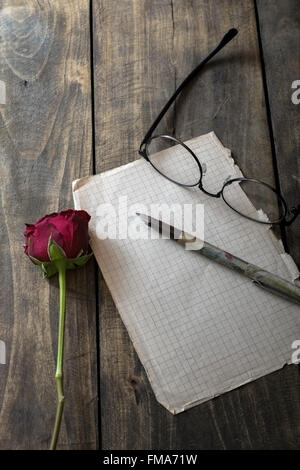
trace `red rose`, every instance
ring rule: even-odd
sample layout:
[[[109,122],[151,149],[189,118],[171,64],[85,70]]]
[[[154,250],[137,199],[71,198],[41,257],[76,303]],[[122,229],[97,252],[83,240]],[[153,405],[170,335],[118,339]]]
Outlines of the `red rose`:
[[[26,254],[42,262],[50,262],[48,251],[48,244],[50,237],[63,250],[67,258],[76,258],[84,254],[88,254],[88,245],[89,241],[88,230],[88,223],[90,219],[90,215],[84,210],[78,210],[69,209],[47,215],[38,220],[33,224],[25,224],[26,228],[24,233],[25,239],[24,250]]]
[[[25,239],[24,249],[25,253],[33,263],[40,267],[44,278],[49,278],[58,273],[60,293],[59,298],[59,318],[58,341],[57,364],[55,377],[57,386],[58,400],[55,423],[50,446],[51,451],[56,449],[61,423],[64,405],[63,366],[64,340],[66,305],[66,272],[71,269],[75,269],[86,264],[93,254],[89,249],[88,223],[91,217],[88,213],[83,210],[75,210],[69,209],[42,217],[33,224],[25,224],[26,228],[24,233]]]

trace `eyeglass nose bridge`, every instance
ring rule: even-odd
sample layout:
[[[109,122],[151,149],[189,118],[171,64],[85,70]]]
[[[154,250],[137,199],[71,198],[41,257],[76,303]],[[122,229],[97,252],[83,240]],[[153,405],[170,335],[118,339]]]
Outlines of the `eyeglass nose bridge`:
[[[202,182],[202,177],[206,172],[207,168],[205,163],[201,163],[202,168],[202,172],[201,179],[198,186],[201,191],[205,193],[205,194],[215,198],[220,198],[222,195],[224,187],[232,181],[233,179],[231,175],[228,175],[226,179],[224,181],[221,190],[216,193],[212,193],[204,189]]]
[[[205,194],[212,197],[216,198],[220,198],[222,193],[222,190],[216,193],[212,193],[206,190],[205,189],[203,186],[202,181],[202,177],[199,183],[198,188]]]

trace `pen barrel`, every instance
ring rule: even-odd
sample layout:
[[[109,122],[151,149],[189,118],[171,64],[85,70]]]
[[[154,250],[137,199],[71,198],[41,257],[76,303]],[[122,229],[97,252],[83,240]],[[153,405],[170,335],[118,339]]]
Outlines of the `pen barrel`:
[[[203,242],[203,246],[199,249],[199,253],[212,260],[242,274],[247,275],[247,270],[250,264],[236,256],[235,256],[230,253],[223,250],[207,242]]]
[[[248,276],[253,280],[255,284],[267,290],[268,291],[295,302],[300,304],[300,287],[291,282],[284,279],[278,276],[268,272],[261,269],[256,266],[252,265],[254,271]]]
[[[247,262],[238,257],[235,256],[230,253],[220,249],[204,241],[203,247],[199,249],[199,253],[227,267],[244,275],[253,280],[255,284],[274,294],[297,303],[300,304],[300,287],[291,282],[286,280],[255,265]]]

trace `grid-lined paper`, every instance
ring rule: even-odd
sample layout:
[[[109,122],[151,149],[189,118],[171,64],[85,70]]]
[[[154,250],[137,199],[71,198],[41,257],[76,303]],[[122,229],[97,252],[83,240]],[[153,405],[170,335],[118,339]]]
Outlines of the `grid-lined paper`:
[[[122,217],[121,234],[126,220],[133,220],[134,215],[124,216],[126,196],[128,205],[136,204],[132,212],[146,210],[151,203],[186,204],[204,203],[205,221],[205,240],[292,281],[299,273],[291,258],[283,252],[281,245],[273,236],[268,226],[249,221],[232,211],[222,200],[209,197],[197,189],[183,188],[163,178],[143,159],[96,176],[84,178],[73,183],[74,207],[87,210],[92,216],[90,226],[91,246],[122,318],[146,371],[158,401],[173,413],[179,412],[280,368],[291,361],[293,340],[300,338],[300,307],[260,289],[248,279],[219,265],[192,251],[187,251],[177,244],[169,240],[100,239],[104,216],[109,223],[114,223],[114,216],[101,215],[101,203],[111,203]],[[206,169],[203,183],[210,192],[218,191],[227,177],[241,175],[230,156],[230,152],[221,145],[213,132],[188,142]],[[251,204],[241,189],[237,188],[236,196],[250,209]],[[139,231],[145,234],[152,230],[141,221]],[[163,153],[155,158],[165,158]],[[179,165],[181,158],[175,158]]]

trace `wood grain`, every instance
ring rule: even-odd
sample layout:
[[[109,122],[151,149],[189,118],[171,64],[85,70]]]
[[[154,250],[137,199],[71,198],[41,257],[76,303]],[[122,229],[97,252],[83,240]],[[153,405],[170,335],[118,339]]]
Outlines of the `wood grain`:
[[[0,129],[1,147],[0,154],[1,214],[0,243],[2,266],[0,277],[1,296],[0,337],[7,344],[7,365],[0,365],[0,449],[45,449],[49,446],[56,410],[56,391],[54,378],[57,341],[58,303],[58,280],[42,280],[40,271],[24,255],[22,251],[24,222],[31,222],[46,213],[72,206],[71,180],[90,174],[92,166],[89,17],[89,3],[78,0],[57,1],[13,1],[1,2],[0,15],[0,78],[6,85],[6,103],[0,105]],[[94,275],[93,262],[80,270],[68,273],[65,369],[66,406],[59,448],[85,449],[97,447],[97,396]]]
[[[254,4],[249,0],[238,2],[231,0],[200,1],[126,0],[119,2],[108,0],[95,0],[93,14],[94,39],[96,171],[103,171],[138,158],[137,149],[145,131],[175,88],[186,75],[217,42],[229,28],[235,26],[240,31],[238,36],[188,89],[162,123],[161,128],[185,139],[213,129],[225,145],[232,149],[233,155],[247,176],[259,177],[274,185],[274,178],[255,17]],[[297,368],[289,367],[174,417],[157,403],[147,379],[104,282],[100,278],[100,359],[102,444],[104,449],[209,449],[298,448],[300,440],[300,407],[298,397],[300,380]]]
[[[6,341],[7,365],[0,364],[0,449],[46,449],[49,445],[55,412],[56,398],[54,375],[57,338],[58,280],[42,281],[40,271],[26,259],[22,252],[24,222],[31,222],[43,214],[72,205],[71,180],[92,173],[92,97],[90,67],[94,65],[95,103],[95,168],[98,173],[138,158],[137,149],[144,133],[177,85],[217,42],[230,27],[238,27],[239,34],[189,87],[161,123],[160,129],[186,139],[213,129],[225,145],[232,149],[233,155],[247,176],[254,176],[274,184],[274,176],[261,66],[265,66],[275,147],[281,187],[291,205],[299,202],[298,107],[291,103],[291,82],[299,78],[299,12],[297,0],[257,0],[264,64],[259,53],[254,1],[214,0],[92,0],[94,64],[90,64],[89,0],[2,0],[0,6],[0,185],[1,203],[0,252],[2,263],[0,274],[0,340]],[[194,408],[175,417],[158,404],[101,275],[99,285],[95,286],[94,267],[92,263],[68,276],[65,370],[67,399],[59,448],[92,449],[98,447],[98,425],[101,427],[103,449],[297,449],[300,442],[299,370],[291,366]],[[101,423],[97,422],[97,381],[96,314],[99,313],[101,409]],[[299,263],[299,222],[287,234],[290,250]],[[100,311],[96,313],[96,289],[100,300]],[[3,100],[3,82],[6,89],[5,104]]]
[[[138,146],[146,129],[174,89],[174,66],[172,46],[173,36],[172,7],[169,0],[140,1],[125,0],[121,2],[111,1],[94,1],[94,39],[96,171],[103,171],[136,159]],[[105,449],[121,449],[152,448],[153,437],[158,429],[163,429],[158,432],[164,448],[171,446],[172,435],[169,431],[172,421],[156,402],[142,367],[137,357],[103,279],[100,279],[100,349],[102,437],[102,444]],[[165,126],[172,128],[172,117],[165,120]],[[156,429],[151,429],[151,422]]]
[[[278,1],[270,0],[263,1],[258,0],[257,4],[264,60],[268,90],[276,156],[281,190],[290,207],[300,205],[300,127],[299,120],[300,104],[292,103],[292,93],[296,91],[292,86],[293,82],[300,79],[300,52],[299,48],[300,36],[300,9],[297,0]],[[300,218],[292,225],[286,229],[287,240],[290,251],[296,262],[300,267]]]

